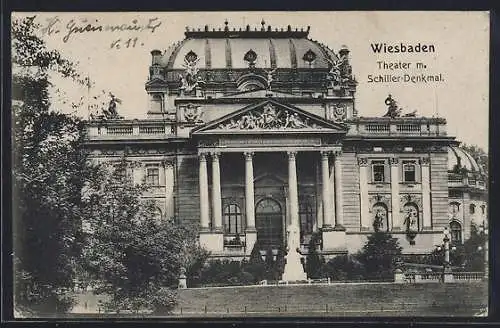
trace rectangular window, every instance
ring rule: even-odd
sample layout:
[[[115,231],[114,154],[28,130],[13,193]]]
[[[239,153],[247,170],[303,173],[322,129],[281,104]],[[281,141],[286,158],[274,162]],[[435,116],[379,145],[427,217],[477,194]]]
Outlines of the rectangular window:
[[[416,182],[416,167],[415,162],[411,161],[403,161],[403,181],[406,182]]]
[[[157,186],[159,185],[159,168],[157,167],[147,167],[146,178],[146,182],[148,185]]]
[[[373,161],[372,164],[372,172],[373,182],[385,182],[385,162],[383,161]]]

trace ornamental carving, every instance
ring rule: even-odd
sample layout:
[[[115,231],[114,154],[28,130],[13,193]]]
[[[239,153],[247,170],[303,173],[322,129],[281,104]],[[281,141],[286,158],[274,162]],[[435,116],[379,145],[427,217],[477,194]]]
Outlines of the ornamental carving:
[[[184,107],[184,120],[190,123],[194,123],[202,121],[201,119],[203,115],[203,112],[200,105],[189,104]]]
[[[400,208],[403,209],[409,203],[413,203],[419,208],[417,209],[422,209],[422,201],[421,194],[403,194],[405,195],[400,195]]]
[[[399,161],[399,159],[394,157],[390,158],[389,161],[390,165],[398,165]]]
[[[344,72],[343,68],[348,62],[346,55],[339,55],[336,60],[334,60],[327,58],[330,67],[330,71],[328,73],[327,78],[330,82],[332,86],[339,86],[343,85],[350,80],[348,76]]]
[[[179,78],[181,81],[181,85],[180,89],[185,92],[190,92],[203,83],[200,76],[198,75],[199,71],[197,66],[200,59],[197,54],[191,51],[186,54],[184,61],[184,65],[183,63],[184,70],[183,74],[179,74]]]
[[[338,103],[336,104],[329,104],[328,107],[328,118],[333,121],[339,123],[344,122],[347,117],[347,104]]]
[[[374,195],[370,195],[369,200],[370,205],[369,210],[370,213],[374,212],[373,211],[374,205],[378,203],[384,204],[387,208],[389,210],[391,210],[391,200],[390,195],[380,194],[376,194]]]
[[[361,166],[367,166],[368,162],[368,159],[365,157],[358,157],[358,165]]]
[[[229,130],[236,129],[244,130],[263,129],[286,129],[321,128],[315,124],[310,124],[309,119],[300,117],[297,113],[292,113],[287,110],[278,110],[271,104],[267,104],[260,110],[249,112],[237,119],[232,119],[226,123],[222,123],[216,128]]]
[[[267,90],[271,91],[271,84],[274,80],[274,73],[275,73],[277,69],[276,68],[271,70],[266,70],[265,72],[267,76],[266,80],[267,82]]]
[[[217,140],[200,140],[198,144],[201,147],[214,147],[219,146],[219,141]]]
[[[429,165],[430,163],[430,158],[428,157],[424,157],[420,158],[420,164],[423,165]]]

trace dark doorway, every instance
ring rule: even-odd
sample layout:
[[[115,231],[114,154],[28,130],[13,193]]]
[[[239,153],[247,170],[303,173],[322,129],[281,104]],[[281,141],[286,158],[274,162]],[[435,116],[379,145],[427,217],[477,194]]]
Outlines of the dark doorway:
[[[283,218],[281,206],[278,202],[270,198],[265,198],[256,205],[255,213],[256,219],[257,241],[262,249],[270,246],[274,248],[282,245],[283,235],[283,224],[282,222]]]

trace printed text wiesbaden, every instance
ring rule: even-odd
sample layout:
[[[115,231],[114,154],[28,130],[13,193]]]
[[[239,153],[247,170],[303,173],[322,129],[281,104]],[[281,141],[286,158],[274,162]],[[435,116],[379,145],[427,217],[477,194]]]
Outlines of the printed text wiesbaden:
[[[377,43],[371,43],[371,47],[374,53],[427,53],[427,52],[431,53],[435,53],[435,45],[431,44],[423,44],[419,43],[413,44],[406,44],[401,42],[397,44]]]

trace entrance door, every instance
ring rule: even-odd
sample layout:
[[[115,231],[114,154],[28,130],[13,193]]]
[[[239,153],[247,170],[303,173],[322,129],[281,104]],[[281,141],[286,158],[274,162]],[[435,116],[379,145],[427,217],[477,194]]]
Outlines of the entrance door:
[[[257,205],[255,211],[255,215],[257,234],[257,241],[262,249],[270,246],[274,248],[278,247],[282,245],[283,229],[282,219],[283,219],[281,207],[278,202],[270,198],[267,198],[260,201]]]

